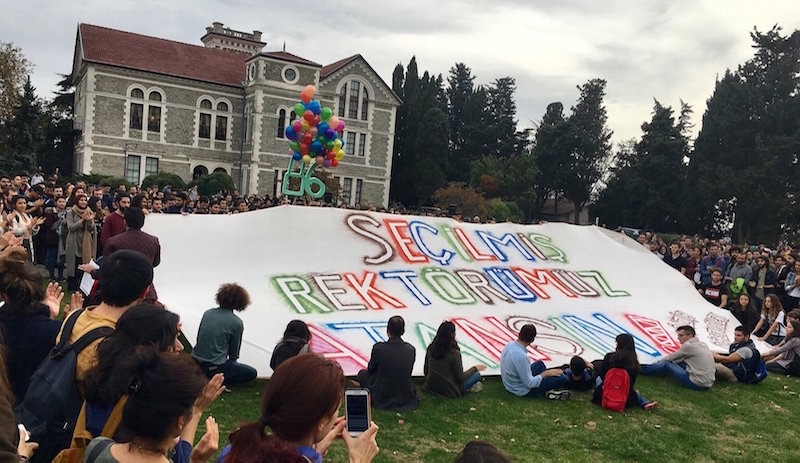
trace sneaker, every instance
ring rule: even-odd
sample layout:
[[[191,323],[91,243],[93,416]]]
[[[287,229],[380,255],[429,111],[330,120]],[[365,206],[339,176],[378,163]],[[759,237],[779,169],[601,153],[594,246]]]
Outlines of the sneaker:
[[[550,400],[565,400],[569,399],[571,395],[570,391],[566,390],[551,390],[546,393],[546,398]]]
[[[482,382],[478,382],[471,387],[466,391],[476,393],[481,391],[482,389]]]
[[[224,385],[223,391],[227,393],[231,393],[232,391],[229,387],[225,386]]]
[[[659,406],[658,402],[654,401],[648,403],[643,406],[643,409],[647,411],[651,411],[657,409]]]

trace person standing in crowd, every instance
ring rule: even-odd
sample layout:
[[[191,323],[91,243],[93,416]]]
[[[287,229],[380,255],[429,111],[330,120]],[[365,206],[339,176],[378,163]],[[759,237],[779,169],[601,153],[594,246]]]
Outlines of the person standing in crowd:
[[[124,191],[117,193],[114,202],[116,209],[113,213],[106,216],[103,225],[100,239],[101,247],[105,247],[108,240],[112,237],[122,233],[125,231],[126,225],[124,219],[124,210],[130,207],[131,203],[130,194]]]
[[[415,348],[401,338],[405,331],[405,320],[399,316],[393,316],[388,320],[387,327],[388,341],[376,343],[373,347],[367,370],[358,371],[357,380],[361,386],[370,389],[372,396],[372,403],[374,407],[388,410],[406,410],[415,409],[418,404],[417,392],[411,376],[416,356]]]
[[[795,259],[793,266],[793,270],[787,274],[785,287],[786,295],[786,302],[784,306],[788,311],[797,308],[800,302],[800,278],[797,277],[800,275],[800,259]]]
[[[64,280],[64,273],[66,250],[66,243],[68,232],[66,217],[67,213],[66,204],[66,198],[62,197],[55,198],[55,207],[51,209],[47,210],[43,226],[45,230],[45,247],[46,257],[45,261],[51,281],[56,281],[56,269],[58,269],[58,281]]]
[[[14,206],[14,210],[6,215],[6,230],[12,232],[22,243],[28,253],[28,259],[33,262],[35,259],[32,237],[38,233],[41,225],[44,221],[44,217],[32,217],[27,211],[27,201],[24,196],[18,195],[12,198],[12,203]]]
[[[86,264],[96,257],[97,243],[97,235],[94,221],[95,215],[88,207],[88,196],[81,194],[76,197],[76,204],[66,212],[66,218],[68,234],[66,245],[65,267],[68,280],[68,290],[77,291],[84,271],[78,269],[79,264]]]
[[[711,244],[708,249],[709,254],[703,257],[700,262],[699,269],[701,280],[701,284],[708,285],[711,281],[711,268],[719,268],[724,276],[727,263],[725,257],[719,254],[719,246],[716,244]]]
[[[641,371],[642,375],[656,375],[668,373],[677,378],[684,387],[695,390],[709,390],[714,382],[716,369],[713,355],[708,346],[697,338],[695,330],[692,326],[684,325],[677,328],[677,336],[682,345],[680,349],[659,359],[656,363],[642,366]]]
[[[683,275],[685,275],[688,266],[686,258],[681,254],[680,243],[677,241],[673,241],[670,245],[669,250],[664,254],[663,261],[668,265],[677,270]]]
[[[486,366],[482,364],[475,365],[464,372],[462,361],[461,352],[456,341],[456,328],[454,322],[446,321],[440,325],[434,338],[428,347],[426,352],[424,369],[426,390],[447,397],[461,397],[468,392],[478,392],[482,389],[481,376],[480,372],[485,370]]]
[[[711,279],[708,284],[701,284],[698,291],[707,301],[716,306],[722,308],[726,308],[728,304],[728,297],[726,285],[723,281],[723,274],[721,269],[715,268],[710,268]]]
[[[520,330],[517,339],[508,343],[504,348],[501,354],[501,379],[506,390],[519,397],[535,397],[544,395],[550,400],[564,400],[570,397],[570,391],[557,389],[564,386],[567,380],[561,369],[547,369],[543,361],[539,360],[531,363],[526,349],[535,339],[537,332],[535,325],[526,323]]]
[[[226,387],[236,384],[251,382],[257,377],[257,371],[253,367],[237,362],[240,352],[244,327],[242,320],[233,312],[245,310],[250,304],[250,296],[244,288],[234,283],[230,283],[221,285],[216,295],[218,307],[207,310],[203,315],[198,332],[196,344],[192,352],[192,356],[209,379],[219,372],[224,375]]]
[[[755,259],[756,266],[753,270],[751,280],[747,282],[755,307],[760,310],[767,294],[774,293],[777,281],[777,276],[774,270],[770,269],[768,265],[767,258],[759,254]]]

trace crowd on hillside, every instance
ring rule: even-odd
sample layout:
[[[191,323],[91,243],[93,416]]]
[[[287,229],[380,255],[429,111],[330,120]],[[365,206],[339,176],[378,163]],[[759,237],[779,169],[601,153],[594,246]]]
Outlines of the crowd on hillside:
[[[192,191],[172,193],[168,188],[110,192],[109,185],[64,185],[38,176],[0,176],[3,205],[0,248],[0,461],[85,461],[90,462],[147,461],[206,462],[220,447],[216,421],[208,415],[200,440],[195,435],[207,407],[230,387],[255,380],[257,370],[238,361],[244,325],[236,313],[250,306],[249,292],[234,282],[221,285],[216,294],[217,306],[204,313],[191,356],[179,340],[180,317],[161,306],[153,281],[153,268],[161,262],[160,240],[141,230],[149,213],[239,213],[266,206],[264,199],[221,196],[210,201]],[[676,327],[680,349],[647,366],[639,363],[632,335],[619,333],[614,351],[597,360],[574,357],[568,365],[552,365],[530,360],[528,349],[538,335],[535,325],[524,325],[501,352],[500,368],[503,387],[514,396],[567,400],[573,391],[593,391],[592,401],[609,410],[621,411],[630,406],[653,410],[660,406],[634,387],[638,375],[672,374],[682,386],[699,391],[709,390],[716,380],[750,383],[760,382],[768,372],[797,375],[800,371],[800,262],[790,247],[742,246],[685,236],[667,246],[654,234],[642,233],[637,239],[693,283],[707,301],[730,310],[740,321],[728,353],[714,352],[696,337],[693,326]],[[415,348],[403,340],[405,319],[395,315],[387,320],[386,341],[374,345],[368,367],[349,381],[338,364],[313,353],[309,328],[300,320],[290,322],[269,363],[274,372],[264,391],[259,418],[233,432],[217,461],[223,463],[274,461],[321,462],[334,439],[344,439],[351,461],[371,461],[379,452],[375,422],[352,436],[339,412],[346,387],[368,388],[373,407],[391,410],[415,409],[420,401],[411,375],[417,359]],[[433,396],[458,397],[482,391],[482,364],[464,368],[454,322],[443,321],[424,355],[424,389]],[[489,442],[470,442],[455,461],[473,461],[478,458],[511,461]],[[83,272],[90,272],[97,282],[86,295],[75,290]],[[751,341],[751,333],[774,346],[762,356]],[[51,283],[45,285],[34,262],[45,262]],[[61,312],[64,276],[70,293],[69,303]],[[63,399],[65,389],[75,391],[73,399]],[[15,427],[19,421],[31,432]],[[87,266],[94,259],[100,268]]]

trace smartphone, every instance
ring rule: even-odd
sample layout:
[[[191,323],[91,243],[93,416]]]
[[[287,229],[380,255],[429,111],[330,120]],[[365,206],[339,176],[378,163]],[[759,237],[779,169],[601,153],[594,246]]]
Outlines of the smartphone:
[[[370,394],[369,389],[347,389],[345,392],[345,416],[349,435],[355,437],[366,431],[370,427],[371,417]]]

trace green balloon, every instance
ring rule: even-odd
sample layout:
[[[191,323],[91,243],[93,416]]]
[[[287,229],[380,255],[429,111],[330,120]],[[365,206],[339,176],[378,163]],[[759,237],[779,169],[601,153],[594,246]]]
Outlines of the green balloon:
[[[298,117],[302,117],[305,111],[305,106],[301,103],[297,103],[294,107],[294,111],[295,113]]]
[[[333,113],[331,109],[328,107],[326,107],[321,110],[321,114],[320,114],[322,121],[326,121],[331,117]]]

